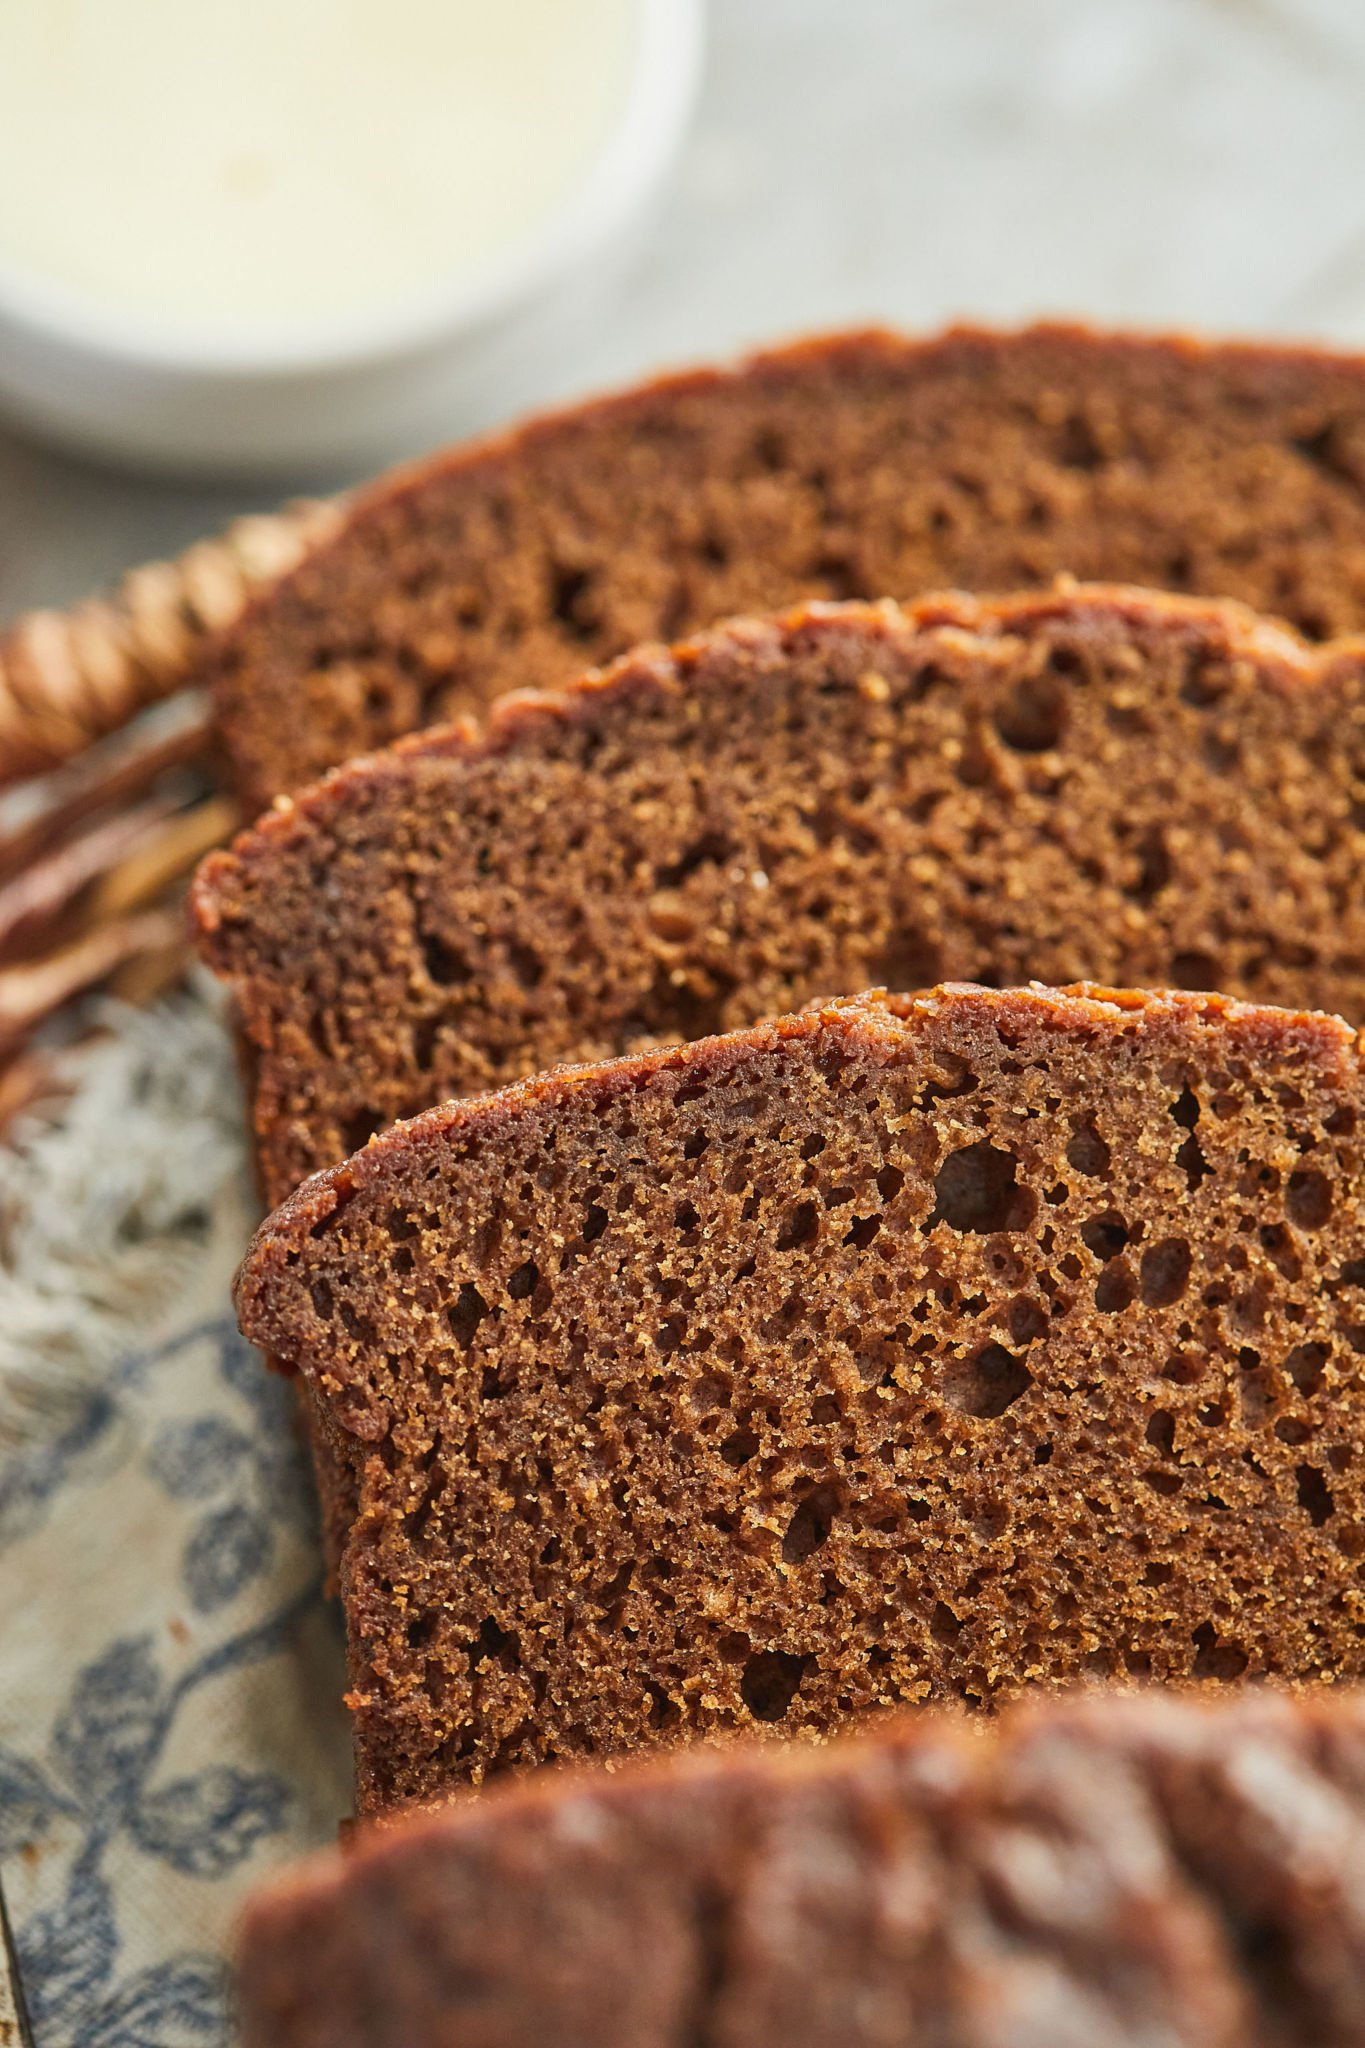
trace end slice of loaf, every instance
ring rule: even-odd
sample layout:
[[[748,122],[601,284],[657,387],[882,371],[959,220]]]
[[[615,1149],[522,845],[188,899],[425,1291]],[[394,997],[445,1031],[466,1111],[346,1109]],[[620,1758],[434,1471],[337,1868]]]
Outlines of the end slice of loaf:
[[[239,1970],[246,2048],[625,2048],[674,2042],[733,2048],[1356,2048],[1365,2035],[1365,1709],[1357,1692],[1308,1697],[1238,1694],[1209,1705],[1157,1694],[1052,1702],[1013,1714],[975,1737],[943,1716],[891,1717],[868,1735],[812,1750],[752,1746],[545,1775],[365,1837],[352,1854],[319,1859],[252,1904],[242,1932]]]
[[[1128,591],[1066,589],[1041,598],[806,609],[782,620],[740,622],[668,653],[648,650],[557,697],[511,700],[483,735],[452,729],[342,770],[202,868],[193,903],[204,957],[233,987],[252,1062],[256,1140],[270,1202],[401,1116],[550,1067],[735,1028],[863,987],[1079,980],[1192,987],[1365,1018],[1365,659],[1355,643],[1317,651],[1244,611]]]
[[[307,1382],[348,1500],[340,1580],[349,1634],[361,1810],[421,1801],[508,1767],[752,1728],[818,1736],[872,1706],[934,1698],[984,1705],[1032,1683],[1114,1673],[1173,1680],[1342,1678],[1365,1672],[1361,1440],[1365,1440],[1365,1097],[1358,1037],[1338,1020],[1188,996],[947,988],[919,998],[868,997],[673,1051],[540,1077],[492,1097],[428,1112],[307,1183],[259,1232],[238,1280],[244,1332]]]
[[[922,340],[886,333],[838,334],[762,355],[729,369],[670,378],[532,422],[508,436],[445,453],[381,479],[350,502],[340,526],[252,605],[226,635],[211,665],[220,734],[244,807],[253,811],[336,763],[438,720],[482,711],[505,690],[554,686],[646,639],[672,640],[728,615],[816,599],[902,597],[946,587],[996,591],[1046,583],[1060,572],[1240,599],[1287,618],[1313,639],[1365,626],[1365,358],[1312,349],[1194,342],[1048,326],[1011,334],[960,330]]]

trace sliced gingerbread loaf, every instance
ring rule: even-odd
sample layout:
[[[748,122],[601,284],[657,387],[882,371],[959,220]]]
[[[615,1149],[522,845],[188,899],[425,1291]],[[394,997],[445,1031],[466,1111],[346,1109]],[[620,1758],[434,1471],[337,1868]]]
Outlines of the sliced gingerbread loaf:
[[[509,437],[454,451],[385,478],[355,500],[341,528],[258,600],[228,634],[212,666],[220,734],[238,788],[253,811],[339,762],[416,728],[484,707],[508,688],[556,685],[646,639],[670,640],[731,614],[815,598],[906,598],[945,587],[1000,591],[1050,581],[1058,572],[1240,598],[1320,639],[1365,625],[1365,359],[1300,348],[1208,344],[1047,327],[1019,333],[956,331],[924,342],[879,332],[834,336],[758,357],[732,370],[677,377],[531,423]]]
[[[1027,1684],[1109,1672],[1181,1681],[1364,1674],[1365,1089],[1358,1036],[1338,1020],[1188,996],[947,988],[915,999],[869,996],[693,1046],[540,1077],[496,1095],[427,1112],[306,1183],[258,1233],[238,1280],[244,1332],[308,1383],[347,1502],[340,1582],[348,1626],[362,1811],[423,1800],[502,1768],[740,1729],[821,1735],[864,1708],[926,1698],[989,1703]]]
[[[245,2048],[661,2048],[674,2042],[724,2048],[1357,2048],[1365,2038],[1365,1706],[1346,1689],[1311,1697],[1240,1693],[1209,1704],[1157,1694],[1046,1702],[972,1734],[947,1716],[890,1717],[870,1733],[816,1750],[754,1745],[547,1774],[364,1837],[352,1854],[321,1857],[252,1903],[239,1942]]]
[[[645,652],[557,697],[509,701],[482,737],[451,729],[342,770],[204,865],[193,901],[204,956],[233,985],[252,1062],[256,1140],[271,1202],[397,1117],[549,1067],[733,1028],[865,986],[1079,979],[1203,988],[1365,1019],[1365,642],[1316,651],[1240,609],[1117,590],[1066,590],[1021,599],[805,610],[775,622],[740,622],[673,651]]]

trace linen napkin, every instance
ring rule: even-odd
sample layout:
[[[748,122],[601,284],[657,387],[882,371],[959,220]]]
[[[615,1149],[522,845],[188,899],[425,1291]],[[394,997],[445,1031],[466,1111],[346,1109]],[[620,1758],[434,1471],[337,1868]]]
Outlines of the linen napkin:
[[[56,1100],[9,1133],[0,1158],[0,1863],[38,2048],[193,2048],[233,2038],[224,1957],[242,1897],[274,1867],[333,1837],[350,1800],[338,1619],[322,1598],[314,1500],[294,1425],[292,1393],[236,1335],[227,1289],[254,1220],[232,1049],[211,999],[190,994],[149,1013],[105,1008],[95,1039],[58,1057]]]

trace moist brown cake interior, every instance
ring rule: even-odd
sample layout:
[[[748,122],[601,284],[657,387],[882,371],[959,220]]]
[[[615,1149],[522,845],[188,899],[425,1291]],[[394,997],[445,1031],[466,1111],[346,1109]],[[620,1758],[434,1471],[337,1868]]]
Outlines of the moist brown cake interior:
[[[925,998],[867,998],[666,1053],[538,1078],[496,1096],[431,1111],[306,1184],[259,1233],[238,1282],[243,1330],[308,1382],[355,1503],[339,1575],[350,1637],[361,1810],[424,1800],[503,1768],[754,1728],[776,1736],[821,1734],[871,1707],[927,1698],[990,1704],[1025,1685],[1108,1674],[1195,1681],[1345,1678],[1365,1671],[1361,1586],[1365,1252],[1360,1044],[1340,1021],[1187,996],[945,989]]]
[[[742,621],[673,650],[645,652],[555,698],[508,700],[481,736],[460,728],[407,741],[387,755],[343,769],[204,865],[193,897],[201,949],[232,987],[255,1062],[254,1123],[265,1188],[271,1202],[396,1118],[545,1068],[730,1029],[864,986],[1077,979],[1198,987],[1365,1019],[1365,642],[1314,649],[1241,609],[1130,591],[1067,588],[1040,597],[807,609],[777,621]]]
[[[531,423],[510,436],[440,456],[384,479],[357,500],[342,531],[264,595],[228,633],[211,668],[222,744],[248,813],[334,764],[421,726],[483,708],[508,688],[555,685],[643,640],[671,640],[729,614],[787,605],[799,598],[904,598],[946,587],[996,591],[1049,582],[1058,572],[1243,599],[1320,639],[1365,625],[1365,361],[1322,351],[1097,334],[1071,326],[1016,333],[959,330],[922,342],[884,333],[840,335],[760,356],[734,370],[681,376]]]
[[[1365,1855],[1365,1709],[1357,1692],[1295,1698],[1243,1692],[1203,1703],[1156,1694],[1034,1704],[972,1735],[942,1715],[887,1718],[865,1735],[814,1751],[736,1743],[728,1751],[545,1774],[362,1839],[353,1856],[319,1859],[253,1902],[242,1933],[239,1970],[246,2048],[545,2048],[638,2048],[642,2042],[708,2043],[708,2048],[1174,2048],[1356,2048],[1365,2034],[1365,1967],[1359,1870]]]

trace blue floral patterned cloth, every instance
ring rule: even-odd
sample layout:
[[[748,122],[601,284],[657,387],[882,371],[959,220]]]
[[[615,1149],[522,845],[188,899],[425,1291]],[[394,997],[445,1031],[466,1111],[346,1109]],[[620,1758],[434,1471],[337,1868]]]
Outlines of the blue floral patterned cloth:
[[[292,1393],[235,1334],[226,1289],[241,1237],[230,1219],[180,1275],[149,1339],[112,1357],[65,1402],[59,1427],[31,1430],[0,1459],[0,1856],[38,2048],[195,2048],[232,2039],[224,1959],[242,1896],[283,1860],[334,1836],[349,1799],[337,1618],[321,1596],[314,1504],[294,1425]]]

